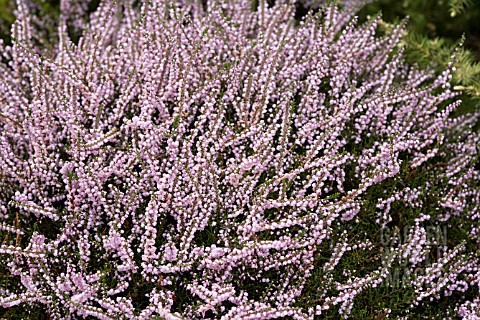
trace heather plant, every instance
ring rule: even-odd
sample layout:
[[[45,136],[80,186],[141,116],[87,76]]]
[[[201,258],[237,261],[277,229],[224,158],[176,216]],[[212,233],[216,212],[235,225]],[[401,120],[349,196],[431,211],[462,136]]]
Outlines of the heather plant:
[[[41,41],[42,25],[34,21],[32,2],[18,0],[11,44],[1,46],[0,115],[0,304],[6,317],[67,319],[197,319],[201,318],[252,319],[338,317],[479,317],[480,247],[480,192],[478,160],[479,134],[472,130],[480,114],[450,116],[461,102],[450,84],[457,54],[440,74],[404,62],[401,42],[406,24],[379,33],[380,15],[358,25],[354,6],[325,5],[295,21],[295,5],[283,1],[251,3],[244,1],[102,1],[87,21],[88,10],[79,0],[62,1],[56,40]]]

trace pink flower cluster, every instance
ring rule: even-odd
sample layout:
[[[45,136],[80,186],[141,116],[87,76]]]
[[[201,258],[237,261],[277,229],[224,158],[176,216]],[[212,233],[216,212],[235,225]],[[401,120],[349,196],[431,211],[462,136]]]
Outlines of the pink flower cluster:
[[[480,136],[470,130],[478,114],[450,119],[449,114],[459,105],[449,83],[453,64],[440,77],[405,64],[398,44],[405,30],[402,24],[383,36],[377,33],[380,16],[358,26],[351,10],[328,5],[296,22],[294,4],[277,0],[272,7],[262,0],[256,8],[248,1],[152,1],[104,0],[84,24],[88,8],[79,1],[62,1],[55,48],[42,47],[29,12],[34,5],[27,0],[18,0],[17,20],[12,28],[13,44],[0,44],[1,60],[0,97],[0,225],[2,270],[19,279],[19,285],[0,288],[0,307],[6,308],[22,303],[41,303],[53,318],[144,319],[220,318],[225,319],[270,319],[284,317],[311,319],[335,308],[345,318],[355,306],[354,297],[380,286],[396,263],[405,260],[415,267],[432,246],[423,228],[460,216],[471,226],[469,238],[480,238],[480,204],[479,171],[474,167]],[[350,232],[366,219],[365,209],[374,201],[371,222],[381,228],[392,222],[393,208],[401,203],[420,212],[406,242],[391,244],[390,255],[372,272],[361,275],[354,270],[343,270],[347,280],[333,276],[345,255],[377,248],[373,234],[360,239]],[[478,285],[479,255],[457,245],[411,284],[415,290],[412,306],[428,298],[437,298]],[[314,308],[301,307],[306,285],[315,270],[323,270]],[[479,306],[478,299],[457,305],[458,315],[472,315]],[[409,175],[430,175],[425,184],[410,185]],[[70,29],[84,30],[78,42],[71,40]],[[371,194],[386,185],[385,194]],[[427,206],[434,206],[436,211],[421,212]],[[442,189],[435,185],[448,180]],[[327,257],[319,264],[318,256]]]

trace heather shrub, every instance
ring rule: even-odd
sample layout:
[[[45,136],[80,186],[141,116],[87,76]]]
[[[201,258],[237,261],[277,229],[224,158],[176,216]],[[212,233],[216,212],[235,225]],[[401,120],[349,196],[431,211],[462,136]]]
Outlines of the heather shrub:
[[[387,32],[378,32],[379,16],[360,26],[354,17],[356,6],[326,5],[295,21],[295,5],[280,1],[255,5],[245,1],[166,2],[160,1],[103,1],[86,22],[87,8],[74,0],[62,2],[54,47],[41,42],[41,23],[33,23],[32,4],[18,0],[17,19],[12,28],[12,45],[2,45],[0,124],[0,275],[0,304],[5,315],[31,312],[30,318],[77,319],[196,319],[203,318],[250,319],[336,317],[463,317],[469,320],[479,316],[480,248],[480,189],[477,163],[479,135],[471,130],[480,115],[449,116],[461,104],[450,85],[456,55],[441,74],[404,63],[400,42],[406,26],[402,24]]]

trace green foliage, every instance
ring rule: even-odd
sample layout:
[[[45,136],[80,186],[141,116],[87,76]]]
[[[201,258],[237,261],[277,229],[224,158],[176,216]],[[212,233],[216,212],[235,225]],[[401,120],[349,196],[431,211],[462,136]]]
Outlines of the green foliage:
[[[11,1],[7,0],[0,0],[0,39],[5,40],[3,41],[8,41],[9,37],[8,36],[10,28],[10,27],[15,20],[15,15],[14,17]]]
[[[449,0],[450,14],[452,18],[463,13],[467,7],[469,7],[474,2],[471,0]]]
[[[359,15],[360,21],[365,20],[372,15],[382,12],[383,23],[382,27],[389,30],[402,19],[408,17],[408,31],[404,36],[402,42],[406,49],[405,57],[409,63],[418,65],[422,68],[431,68],[438,74],[446,69],[454,56],[454,66],[456,70],[452,80],[453,90],[462,91],[462,104],[460,113],[471,112],[478,109],[478,104],[480,100],[480,31],[477,25],[480,18],[480,2],[468,0],[427,0],[423,1],[411,0],[396,1],[390,0],[378,0],[362,9]]]

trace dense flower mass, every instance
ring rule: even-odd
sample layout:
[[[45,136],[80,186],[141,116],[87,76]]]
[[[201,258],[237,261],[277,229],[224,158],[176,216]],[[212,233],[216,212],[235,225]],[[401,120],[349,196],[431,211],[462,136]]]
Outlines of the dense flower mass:
[[[347,316],[358,306],[355,301],[383,287],[399,267],[407,290],[405,316],[420,305],[454,296],[451,312],[469,319],[480,315],[479,292],[480,199],[479,170],[475,167],[480,136],[471,130],[479,114],[450,116],[460,104],[449,84],[454,62],[439,76],[403,63],[400,42],[405,27],[401,24],[391,31],[379,28],[380,16],[358,26],[353,9],[327,5],[295,21],[295,5],[282,1],[255,5],[248,1],[103,1],[85,23],[89,7],[80,1],[62,1],[55,47],[44,47],[28,0],[20,0],[11,44],[1,44],[0,116],[0,270],[10,276],[0,283],[0,306],[40,305],[52,319],[96,318],[101,319],[183,319],[215,318],[230,319],[312,318],[329,314]],[[465,230],[463,239],[446,239],[430,230],[448,231],[454,228]],[[392,310],[377,310],[387,316]],[[78,40],[71,34],[82,31]]]

